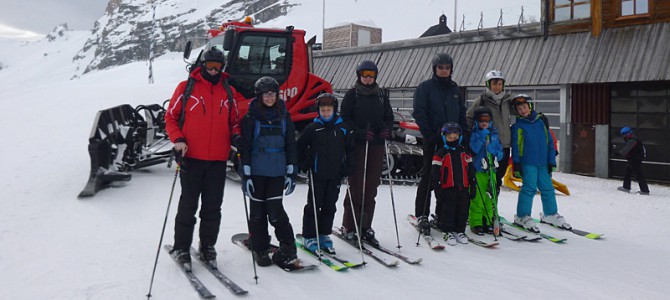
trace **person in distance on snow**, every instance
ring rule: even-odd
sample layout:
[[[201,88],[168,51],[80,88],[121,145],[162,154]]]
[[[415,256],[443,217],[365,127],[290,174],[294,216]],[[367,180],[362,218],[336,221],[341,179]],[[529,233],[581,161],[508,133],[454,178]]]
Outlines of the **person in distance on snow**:
[[[347,127],[353,131],[356,147],[353,159],[355,168],[349,178],[349,192],[345,195],[343,222],[343,235],[350,240],[357,240],[354,218],[356,216],[357,223],[361,230],[362,239],[374,245],[378,244],[372,225],[377,189],[380,184],[385,152],[385,139],[390,139],[393,122],[393,114],[389,99],[377,83],[377,79],[379,70],[374,62],[365,59],[359,63],[356,69],[357,79],[353,88],[347,91],[343,99],[341,116]],[[350,201],[353,202],[354,209],[352,210]],[[364,208],[361,216],[361,206]]]
[[[279,90],[278,82],[274,78],[265,76],[257,80],[254,87],[256,97],[249,103],[249,110],[242,120],[241,127],[240,157],[241,161],[242,187],[245,194],[250,198],[249,217],[250,245],[257,264],[261,266],[268,266],[273,262],[282,267],[301,264],[297,258],[294,233],[287,214],[283,206],[283,195],[288,195],[292,193],[295,187],[297,156],[295,140],[294,126],[283,100],[278,98]],[[280,249],[269,259],[270,238],[268,231],[268,220],[275,229],[275,233],[278,240]]]
[[[444,124],[441,129],[441,147],[437,149],[432,159],[432,187],[435,192],[438,201],[442,201],[441,210],[437,213],[440,221],[437,225],[445,233],[444,237],[448,245],[454,246],[459,243],[468,244],[468,239],[464,232],[466,227],[470,199],[469,195],[470,179],[472,177],[471,164],[472,159],[463,142],[462,131],[460,125],[456,123],[450,122]]]
[[[532,98],[524,94],[520,94],[513,97],[511,104],[517,113],[516,122],[511,129],[512,153],[514,176],[523,180],[523,184],[518,196],[517,211],[514,218],[514,223],[534,232],[539,232],[539,228],[535,224],[531,216],[533,199],[539,187],[544,212],[540,214],[542,221],[560,228],[571,229],[570,225],[566,222],[563,216],[559,215],[551,175],[556,165],[556,152],[552,135],[539,114],[533,108]]]
[[[423,168],[415,199],[415,215],[418,219],[420,231],[425,235],[430,235],[430,225],[428,220],[431,204],[431,194],[430,173],[432,158],[436,148],[441,145],[440,136],[440,129],[443,124],[450,122],[459,124],[463,130],[462,134],[465,145],[468,145],[467,125],[465,100],[461,97],[458,85],[452,78],[454,65],[452,57],[445,53],[439,53],[434,56],[431,63],[433,77],[420,83],[414,94],[413,101],[413,115],[423,137]],[[437,215],[441,210],[441,201],[437,199],[436,208]]]
[[[217,254],[214,247],[217,241],[221,218],[221,208],[226,178],[226,163],[231,147],[231,142],[239,133],[237,107],[232,95],[228,94],[222,83],[230,76],[221,71],[225,61],[223,52],[213,47],[203,53],[202,64],[190,74],[190,80],[194,80],[191,96],[187,99],[183,99],[188,80],[181,82],[173,93],[165,119],[168,136],[173,143],[179,159],[181,192],[175,222],[174,244],[172,254],[181,263],[190,265],[191,259],[189,252],[193,237],[193,232],[196,221],[195,215],[198,208],[198,200],[201,199],[199,236],[200,240],[199,252],[201,258],[207,261],[214,261]],[[235,92],[231,86],[230,92]]]
[[[511,116],[510,107],[511,94],[505,89],[506,81],[504,74],[500,71],[492,70],[485,74],[485,79],[486,89],[473,102],[466,114],[468,123],[468,128],[473,128],[475,125],[474,113],[476,108],[483,106],[487,107],[491,109],[492,115],[491,122],[495,124],[503,151],[502,158],[499,159],[499,166],[497,170],[496,183],[497,194],[499,194],[500,187],[508,165],[510,153],[510,142],[511,140],[510,127]]]
[[[626,192],[630,192],[631,186],[631,175],[634,173],[638,181],[640,190],[639,193],[643,195],[649,195],[649,189],[641,167],[643,159],[645,158],[646,152],[641,141],[634,133],[630,127],[623,127],[620,131],[620,135],[624,138],[625,144],[623,148],[617,152],[619,155],[627,159],[627,163],[624,175],[623,186],[616,189]]]
[[[302,234],[304,238],[304,246],[314,253],[320,246],[323,251],[334,253],[333,243],[330,236],[336,211],[336,203],[338,199],[342,178],[348,176],[353,168],[353,146],[351,133],[346,129],[342,120],[337,113],[338,104],[337,99],[333,94],[325,93],[318,96],[315,101],[318,109],[318,115],[311,124],[307,125],[297,142],[297,150],[301,169],[310,172],[310,181],[306,204],[304,208]],[[319,224],[315,224],[314,207],[316,202],[316,221]]]
[[[492,182],[497,188],[496,182],[497,176],[490,179],[490,168],[494,168],[494,172],[498,166],[498,162],[503,158],[503,153],[502,146],[499,140],[497,128],[493,127],[493,112],[486,106],[482,106],[474,110],[474,119],[476,123],[473,127],[470,140],[470,147],[475,157],[473,161],[473,165],[476,171],[473,189],[474,196],[469,211],[469,220],[470,230],[474,233],[480,235],[487,233],[493,233],[494,218],[498,217],[494,213],[494,199],[492,199],[493,193],[490,188]]]

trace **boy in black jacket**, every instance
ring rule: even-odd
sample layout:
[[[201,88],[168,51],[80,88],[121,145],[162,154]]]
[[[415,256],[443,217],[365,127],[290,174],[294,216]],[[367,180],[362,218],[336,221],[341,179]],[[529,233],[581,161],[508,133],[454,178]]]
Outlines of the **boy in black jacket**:
[[[307,126],[298,141],[297,148],[301,170],[310,170],[310,183],[307,202],[304,208],[303,225],[304,246],[314,253],[320,246],[323,251],[334,253],[333,244],[329,236],[331,232],[342,178],[348,176],[352,169],[353,159],[349,159],[353,154],[352,136],[337,113],[338,104],[337,99],[334,95],[327,93],[318,96],[316,100],[319,115],[312,123]],[[316,201],[316,217],[318,224],[315,224],[314,207]]]

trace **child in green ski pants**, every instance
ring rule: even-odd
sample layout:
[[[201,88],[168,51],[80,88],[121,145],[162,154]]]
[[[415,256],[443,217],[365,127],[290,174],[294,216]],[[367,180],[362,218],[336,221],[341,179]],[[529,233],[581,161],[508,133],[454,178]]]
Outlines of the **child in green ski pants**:
[[[474,199],[470,202],[469,217],[470,230],[474,233],[480,235],[493,232],[493,220],[497,217],[493,209],[497,199],[492,199],[495,193],[496,179],[495,175],[498,162],[503,156],[502,146],[499,140],[497,130],[493,127],[492,120],[492,113],[490,109],[482,106],[476,109],[474,115],[474,119],[476,123],[472,131],[470,142],[470,147],[475,156],[473,160],[473,164],[476,171],[475,177],[474,194]],[[490,187],[494,187],[493,191]]]

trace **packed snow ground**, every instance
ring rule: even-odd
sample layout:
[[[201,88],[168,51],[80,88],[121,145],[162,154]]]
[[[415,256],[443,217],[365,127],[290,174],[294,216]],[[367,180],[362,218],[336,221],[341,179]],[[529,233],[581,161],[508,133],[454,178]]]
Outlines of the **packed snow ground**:
[[[92,198],[76,199],[89,174],[88,138],[95,114],[99,110],[125,103],[134,105],[160,103],[170,96],[175,86],[186,74],[178,54],[164,56],[155,62],[156,84],[147,85],[147,64],[137,63],[87,75],[77,80],[69,80],[70,64],[47,65],[61,50],[40,57],[32,47],[15,46],[30,60],[18,67],[0,70],[0,106],[4,107],[0,125],[2,171],[0,178],[1,201],[0,222],[0,299],[145,299],[175,171],[162,164],[134,172],[132,181],[102,191]],[[498,249],[486,249],[472,245],[449,246],[444,252],[434,252],[422,244],[416,247],[417,233],[404,219],[412,211],[416,187],[393,186],[402,254],[423,258],[423,263],[415,266],[402,263],[397,269],[388,269],[365,257],[367,268],[338,273],[323,266],[310,273],[288,274],[275,267],[257,268],[260,283],[254,284],[250,254],[229,242],[233,234],[246,231],[244,206],[239,183],[227,182],[218,250],[220,267],[230,278],[249,291],[246,299],[359,299],[363,297],[405,299],[428,296],[459,299],[499,298],[588,299],[667,299],[666,283],[670,276],[669,245],[670,187],[651,184],[651,196],[630,195],[615,191],[620,181],[557,173],[554,178],[568,185],[573,196],[557,196],[560,211],[574,227],[606,234],[603,240],[590,240],[567,232],[541,227],[547,234],[569,238],[566,244],[517,242],[501,239]],[[152,295],[154,299],[199,299],[181,271],[161,249]],[[381,242],[391,248],[397,245],[389,186],[379,187],[374,227]],[[301,231],[302,208],[306,200],[306,185],[302,184],[284,202],[296,233]],[[195,272],[218,298],[235,298],[204,269],[194,261]],[[500,213],[510,219],[514,213],[517,193],[505,190],[500,197]],[[170,209],[164,243],[172,243],[174,217],[180,189],[178,183]],[[335,239],[335,246],[341,255],[355,261],[362,259],[354,248]],[[76,52],[84,40],[75,36],[66,45]],[[535,198],[534,217],[541,211],[540,200]],[[342,204],[340,200],[335,224],[340,225]],[[311,257],[298,253],[306,262],[317,263]]]

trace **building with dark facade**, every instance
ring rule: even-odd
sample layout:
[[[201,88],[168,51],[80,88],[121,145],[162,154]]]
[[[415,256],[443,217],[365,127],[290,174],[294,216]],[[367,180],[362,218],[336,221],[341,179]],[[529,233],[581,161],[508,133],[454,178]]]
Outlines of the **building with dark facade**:
[[[434,53],[447,52],[454,58],[454,79],[462,88],[463,95],[471,100],[478,96],[484,88],[484,73],[493,69],[504,71],[509,89],[514,93],[527,93],[535,99],[537,110],[548,115],[552,129],[556,130],[560,143],[559,167],[560,171],[602,177],[620,177],[623,173],[623,160],[612,156],[614,146],[623,146],[623,140],[616,135],[623,126],[632,126],[644,141],[649,159],[643,163],[644,173],[652,180],[670,182],[670,75],[670,1],[654,0],[607,0],[573,1],[543,0],[542,5],[542,22],[451,33],[443,35],[350,48],[319,51],[314,56],[315,73],[330,81],[336,91],[344,91],[352,86],[355,80],[355,66],[360,60],[368,59],[376,62],[380,68],[379,83],[389,89],[393,107],[407,115],[411,115],[413,91],[418,84],[431,76],[430,61]]]

